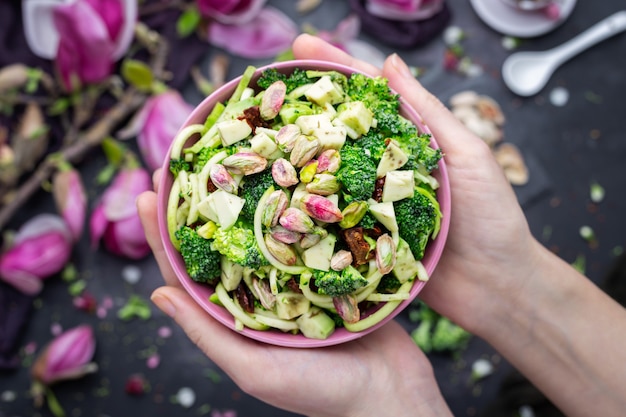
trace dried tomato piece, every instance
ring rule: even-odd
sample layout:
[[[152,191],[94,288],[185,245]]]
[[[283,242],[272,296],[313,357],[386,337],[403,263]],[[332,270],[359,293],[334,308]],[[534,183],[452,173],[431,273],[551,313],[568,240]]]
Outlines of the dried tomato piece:
[[[353,266],[357,267],[367,263],[369,259],[372,259],[372,256],[370,244],[364,239],[365,232],[363,227],[352,227],[354,228],[344,229],[341,231],[341,235],[353,257]]]

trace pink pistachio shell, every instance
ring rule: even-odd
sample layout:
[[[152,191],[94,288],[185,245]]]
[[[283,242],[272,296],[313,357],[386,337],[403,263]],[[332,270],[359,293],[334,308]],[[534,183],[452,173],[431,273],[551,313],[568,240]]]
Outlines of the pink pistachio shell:
[[[151,189],[151,180],[147,171],[141,168],[134,168],[121,171],[104,193],[100,202],[95,208],[90,219],[90,228],[92,244],[97,247],[99,240],[103,240],[106,249],[115,254],[133,259],[139,259],[147,255],[150,251],[138,214],[135,203],[136,198],[143,192]]]
[[[33,218],[22,227],[15,236],[12,247],[0,256],[0,278],[26,294],[34,295],[40,292],[43,285],[42,280],[60,271],[70,259],[72,248],[72,239],[70,230],[62,219],[58,216],[50,214],[42,214]]]
[[[386,19],[408,21],[428,19],[441,10],[444,2],[443,0],[366,0],[366,10],[373,15]]]
[[[79,240],[83,232],[86,215],[87,203],[87,197],[81,177],[78,171],[74,169],[60,171],[56,174],[53,180],[53,193],[57,209],[63,217],[69,228],[75,241]]]
[[[195,0],[201,14],[214,20],[224,24],[232,24],[241,25],[250,21],[258,14],[265,4],[267,0]]]
[[[148,168],[153,171],[160,167],[167,155],[169,147],[174,137],[193,109],[193,107],[184,100],[177,90],[169,90],[148,99],[143,107],[124,132],[124,137],[136,136],[141,155]]]
[[[58,336],[50,342],[34,363],[32,369],[32,374],[35,379],[45,385],[49,385],[62,380],[79,378],[95,370],[95,364],[90,363],[95,351],[96,344],[92,328],[87,325],[82,325],[66,331]]]
[[[96,83],[104,80],[112,73],[115,56],[118,45],[117,41],[125,23],[124,6],[121,0],[78,0],[72,3],[62,4],[56,7],[53,12],[53,21],[59,36],[59,41],[56,58],[56,66],[66,89],[71,90],[77,87],[76,83]]]
[[[209,27],[208,34],[208,41],[215,46],[220,47],[235,55],[247,58],[271,58],[289,49],[293,40],[299,32],[297,26],[289,17],[279,10],[268,6],[260,11],[253,20],[244,25],[226,25],[214,21]]]

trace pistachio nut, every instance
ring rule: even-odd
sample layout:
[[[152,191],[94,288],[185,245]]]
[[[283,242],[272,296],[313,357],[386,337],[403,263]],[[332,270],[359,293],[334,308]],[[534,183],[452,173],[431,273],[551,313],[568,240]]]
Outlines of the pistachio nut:
[[[273,238],[278,241],[287,244],[292,244],[298,242],[302,237],[301,233],[289,230],[280,225],[276,225],[270,229],[270,233]]]
[[[388,234],[382,234],[376,241],[376,246],[375,251],[377,267],[380,273],[384,275],[390,273],[396,265],[396,249],[392,237]]]
[[[296,167],[303,167],[315,156],[320,146],[320,141],[315,137],[300,134],[296,139],[290,155],[290,162]]]
[[[341,249],[333,255],[331,259],[330,264],[331,269],[336,271],[340,271],[344,269],[348,266],[352,264],[353,258],[351,251]]]
[[[327,223],[338,223],[343,219],[343,215],[337,206],[326,197],[314,194],[306,194],[301,201],[301,209],[308,215],[317,220]]]
[[[275,190],[267,198],[265,207],[263,211],[261,222],[265,227],[272,227],[278,224],[279,219],[287,207],[289,203],[287,196],[284,191],[280,190]]]
[[[327,149],[318,156],[318,160],[317,173],[327,172],[332,174],[338,171],[341,161],[341,159],[339,151],[335,149]]]
[[[342,213],[343,219],[339,222],[339,226],[343,229],[347,229],[356,226],[363,218],[367,212],[368,208],[368,204],[363,201],[353,201],[345,207]]]
[[[279,241],[275,239],[269,234],[265,234],[264,240],[267,248],[271,255],[272,255],[280,262],[285,265],[291,266],[296,264],[297,260],[297,255],[294,249],[289,245]]]
[[[261,279],[256,276],[252,276],[252,286],[258,296],[259,300],[265,309],[273,310],[276,302],[276,297],[271,291],[270,285],[268,279]]]
[[[238,152],[224,159],[222,163],[227,169],[236,174],[250,175],[256,173],[262,172],[267,167],[267,159],[254,152]]]
[[[299,176],[300,176],[300,181],[304,183],[308,183],[312,181],[314,176],[317,171],[318,162],[317,161],[312,159],[308,162],[307,162],[305,166],[301,168]]]
[[[337,297],[333,297],[333,304],[337,312],[346,323],[357,323],[360,319],[360,312],[358,307],[358,303],[357,298],[350,294],[347,294],[342,296]]]
[[[233,178],[229,171],[221,164],[215,164],[210,167],[210,171],[209,175],[212,182],[216,187],[234,195],[237,191],[238,186],[236,181]]]
[[[285,210],[282,214],[279,219],[279,223],[286,229],[292,231],[302,233],[312,233],[315,229],[315,224],[309,215],[299,209],[294,207],[290,207]]]
[[[283,104],[286,93],[286,85],[282,80],[277,80],[266,89],[261,100],[260,109],[260,114],[263,119],[268,120],[275,118],[278,114]]]
[[[293,166],[290,162],[283,158],[278,158],[272,165],[272,176],[275,182],[279,185],[283,187],[289,187],[298,183],[299,181],[297,172]]]
[[[310,193],[319,195],[326,196],[333,194],[340,190],[341,184],[334,175],[326,173],[323,173],[314,175],[313,180],[306,185],[306,191]]]
[[[274,138],[276,142],[284,152],[291,152],[295,144],[296,140],[300,135],[301,131],[300,127],[294,124],[288,124],[281,127],[276,133]]]
[[[314,233],[309,233],[304,235],[300,241],[300,247],[303,249],[307,249],[315,245],[321,241],[322,237],[321,235]]]

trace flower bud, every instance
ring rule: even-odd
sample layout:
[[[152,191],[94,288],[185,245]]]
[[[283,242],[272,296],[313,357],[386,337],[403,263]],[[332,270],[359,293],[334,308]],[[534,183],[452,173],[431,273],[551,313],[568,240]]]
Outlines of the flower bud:
[[[376,242],[376,247],[375,251],[377,267],[381,274],[385,275],[391,272],[395,266],[396,260],[396,250],[395,245],[391,236],[387,234],[380,235]]]
[[[209,175],[211,180],[216,187],[225,191],[232,194],[236,194],[238,188],[237,183],[232,176],[228,170],[221,164],[215,164],[210,167],[210,171]]]
[[[347,250],[340,250],[334,254],[331,259],[330,264],[331,269],[336,271],[340,271],[352,264],[353,258],[352,253]]]
[[[250,175],[256,173],[262,172],[267,167],[267,160],[263,157],[253,152],[239,152],[226,158],[221,163],[232,172],[236,174]]]
[[[81,177],[78,171],[74,169],[63,169],[55,174],[52,184],[53,188],[52,191],[57,209],[63,217],[70,230],[75,241],[79,240],[82,234],[86,217],[87,203],[87,199],[86,194]]]
[[[261,100],[260,109],[260,114],[263,119],[268,120],[275,118],[278,114],[284,101],[286,93],[286,85],[283,81],[279,80],[271,84],[265,91]]]
[[[272,176],[275,182],[279,185],[283,187],[289,187],[298,183],[298,176],[296,170],[290,162],[283,158],[278,158],[272,165]]]
[[[363,218],[367,212],[368,208],[368,204],[363,201],[353,201],[345,207],[342,213],[343,219],[339,222],[339,226],[344,229],[347,229],[356,226]]]
[[[72,239],[71,232],[63,220],[59,216],[48,214],[42,214],[33,218],[22,227],[15,236],[11,247],[0,256],[0,278],[24,293],[31,295],[39,293],[42,288],[42,280],[60,272],[70,259],[72,248]]]
[[[290,155],[290,163],[296,167],[302,167],[314,157],[319,149],[320,143],[316,137],[304,135],[299,135],[296,140]]]
[[[327,149],[319,155],[318,160],[317,173],[327,172],[332,174],[338,171],[341,161],[340,152],[334,149]]]
[[[270,234],[266,234],[264,239],[268,250],[278,261],[288,266],[295,265],[297,261],[297,256],[295,250],[289,245],[278,241],[273,238]]]
[[[331,195],[339,191],[341,187],[340,183],[334,175],[325,173],[320,174],[316,174],[311,182],[306,185],[306,191],[310,193],[325,196]]]
[[[311,217],[301,210],[293,207],[291,207],[286,209],[280,217],[279,222],[282,226],[288,230],[301,233],[312,233],[315,228],[315,224],[311,218]]]
[[[275,140],[279,145],[281,149],[285,152],[290,153],[292,150],[298,137],[300,136],[301,132],[300,128],[294,124],[287,124],[279,129],[275,136]]]
[[[335,223],[339,222],[343,219],[343,215],[337,206],[331,201],[325,197],[314,194],[307,194],[302,198],[301,205],[301,210],[313,218],[326,223]]]
[[[283,214],[289,203],[288,199],[284,191],[280,190],[274,190],[268,197],[266,201],[266,206],[263,212],[262,220],[261,221],[264,226],[268,227],[272,227],[277,225],[280,217]]]
[[[92,328],[87,325],[82,325],[66,331],[51,341],[34,363],[31,370],[31,374],[36,381],[45,385],[50,385],[59,381],[79,378],[87,374],[97,371],[97,365],[90,361],[93,356],[96,344]]]

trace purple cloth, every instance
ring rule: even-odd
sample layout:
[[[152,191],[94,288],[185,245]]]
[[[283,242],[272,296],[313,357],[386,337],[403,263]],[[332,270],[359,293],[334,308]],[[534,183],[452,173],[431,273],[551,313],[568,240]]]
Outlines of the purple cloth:
[[[350,4],[354,13],[358,15],[361,20],[362,26],[362,30],[381,42],[385,43],[393,47],[408,49],[421,46],[429,42],[442,32],[442,31],[448,24],[451,18],[451,12],[444,2],[442,10],[428,19],[417,21],[399,21],[386,19],[375,16],[371,14],[365,9],[364,0],[350,0]]]

